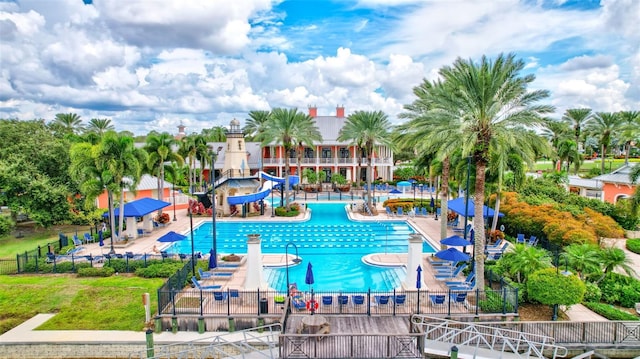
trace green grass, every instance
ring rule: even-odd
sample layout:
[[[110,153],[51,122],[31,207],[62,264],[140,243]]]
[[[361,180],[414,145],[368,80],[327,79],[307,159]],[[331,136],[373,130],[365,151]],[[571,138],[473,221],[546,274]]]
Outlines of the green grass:
[[[44,330],[127,330],[140,331],[144,325],[144,308],[142,304],[142,294],[149,293],[151,298],[151,312],[157,312],[157,289],[166,279],[148,279],[123,275],[104,278],[78,278],[72,274],[62,275],[28,275],[0,276],[0,333],[4,333],[39,313],[57,313],[54,317],[37,329]]]
[[[624,159],[605,159],[605,172],[610,172],[616,170],[624,165]],[[579,173],[588,173],[590,169],[595,168],[600,168],[601,164],[601,160],[596,160],[592,161],[586,161],[581,165]],[[537,162],[533,170],[536,171],[542,171],[544,172],[553,170],[553,164],[549,161],[541,161]],[[633,158],[628,161],[632,162],[640,162],[640,159]],[[573,173],[573,167],[571,167],[571,173]]]
[[[16,254],[34,250],[39,246],[45,246],[49,243],[57,241],[59,232],[64,233],[68,235],[75,234],[76,229],[80,237],[85,232],[89,232],[89,227],[85,226],[55,226],[49,229],[37,228],[32,225],[20,225],[9,235],[0,237],[0,258],[15,258]],[[22,232],[23,237],[16,238],[17,232]]]

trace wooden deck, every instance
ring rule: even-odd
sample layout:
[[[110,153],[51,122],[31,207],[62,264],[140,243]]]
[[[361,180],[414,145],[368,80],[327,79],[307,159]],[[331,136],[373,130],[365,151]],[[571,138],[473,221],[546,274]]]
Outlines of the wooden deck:
[[[331,329],[330,334],[409,334],[409,316],[400,317],[384,316],[385,317],[366,316],[360,315],[356,316],[338,315],[337,316],[325,315]],[[302,327],[302,318],[307,315],[299,315],[293,314],[288,317],[288,321],[286,327],[286,333],[295,334],[298,328]]]

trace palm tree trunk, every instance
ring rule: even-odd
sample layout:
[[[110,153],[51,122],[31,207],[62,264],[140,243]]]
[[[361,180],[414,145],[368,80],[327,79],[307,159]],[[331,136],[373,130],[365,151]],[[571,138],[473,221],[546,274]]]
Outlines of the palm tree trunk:
[[[285,150],[286,154],[285,159],[285,188],[283,189],[285,198],[284,200],[284,204],[287,210],[288,212],[290,208],[289,198],[290,178],[289,179],[290,171],[290,162],[288,154],[289,150]]]
[[[484,193],[485,185],[485,172],[486,164],[482,161],[476,161],[476,178],[474,204],[474,230],[475,234],[474,239],[474,247],[476,282],[476,288],[483,292],[484,289],[484,254],[486,237],[483,218]]]
[[[367,158],[368,162],[367,167],[368,165],[367,178],[367,193],[368,191],[367,200],[367,204],[370,209],[372,208],[372,189],[371,191],[372,183],[373,171],[372,156],[373,146],[369,146],[372,148],[367,148]]]
[[[450,168],[450,158],[446,157],[442,163],[442,180],[440,192],[441,200],[440,204],[441,208],[440,229],[440,240],[441,240],[447,237],[447,223],[448,203]],[[445,249],[445,245],[441,245],[441,249]]]
[[[164,192],[164,165],[161,163],[159,171],[159,175],[157,180],[159,192],[158,193],[158,200],[162,201],[164,200],[163,196]],[[162,209],[158,209],[158,215],[159,217],[162,213]]]
[[[108,199],[109,205],[109,217],[111,236],[111,247],[113,247],[113,243],[115,239],[116,231],[116,223],[114,219],[115,217],[115,213],[114,202],[113,193],[111,190],[107,190]]]
[[[602,151],[601,156],[601,174],[604,174],[605,168],[605,150],[606,148],[604,144],[602,145],[601,146]]]
[[[122,187],[120,193],[120,207],[119,214],[119,225],[118,240],[122,237],[123,233],[124,221],[124,197],[124,187]]]

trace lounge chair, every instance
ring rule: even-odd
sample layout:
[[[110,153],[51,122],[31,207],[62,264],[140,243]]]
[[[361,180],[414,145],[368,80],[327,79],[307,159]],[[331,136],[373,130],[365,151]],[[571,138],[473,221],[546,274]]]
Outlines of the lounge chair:
[[[463,281],[445,281],[445,284],[448,286],[463,285],[468,285],[474,280],[475,276],[475,271],[471,271],[467,276],[465,280]]]
[[[508,248],[509,244],[509,242],[505,242],[501,247],[495,249],[493,248],[486,249],[485,252],[487,254],[504,253],[504,251]]]
[[[348,296],[344,295],[339,295],[338,298],[338,303],[341,305],[347,305],[348,303]]]
[[[445,280],[454,278],[464,270],[468,265],[465,263],[460,266],[456,268],[453,272],[445,273],[447,272],[439,272],[435,274],[434,275],[437,280]]]
[[[206,272],[201,269],[203,268],[198,268],[198,272],[199,274],[201,279],[206,279],[213,278],[213,273],[211,272]]]
[[[200,283],[195,276],[192,276],[192,282],[195,286],[198,289],[202,291],[208,290],[212,290],[221,289],[221,285],[201,285]]]
[[[451,302],[454,304],[467,306],[466,297],[467,299],[467,292],[460,292],[456,293],[451,293]]]
[[[94,238],[88,233],[85,232],[83,235],[84,239],[84,242],[87,243],[92,242],[92,243],[94,242]]]
[[[137,235],[141,237],[145,236],[145,231],[143,229],[139,228],[137,230]]]
[[[73,242],[76,247],[80,247],[82,246],[82,242],[80,240],[77,235],[73,235],[72,238]]]
[[[423,217],[427,217],[428,216],[428,212],[426,207],[422,207],[421,210],[421,214]]]
[[[518,233],[517,236],[516,240],[518,244],[519,243],[524,244],[525,242],[525,238],[524,234],[520,233]]]
[[[392,296],[392,298],[393,302],[397,305],[404,305],[406,302],[406,295],[404,294],[400,294],[402,295],[398,295]]]
[[[241,304],[243,303],[243,301],[241,297],[238,289],[229,289],[229,297],[232,302],[237,301]]]
[[[498,249],[503,243],[502,244],[503,240],[502,238],[499,238],[495,243],[490,245],[486,245],[485,249],[488,250],[494,249]]]
[[[386,214],[390,217],[394,217],[394,213],[393,212],[390,208],[391,207],[386,206],[388,207],[385,207]]]
[[[294,297],[293,299],[292,297],[291,303],[294,308],[298,310],[306,310],[306,304],[304,300],[299,297]]]
[[[390,300],[390,296],[388,295],[382,295],[378,296],[374,296],[374,301],[377,306],[376,310],[379,311],[380,311],[380,309],[384,307],[388,307],[388,305]]]
[[[397,207],[397,214],[398,216],[402,216],[404,215],[403,210],[403,208],[401,207]]]
[[[322,297],[322,305],[327,306],[331,306],[333,303],[333,296],[327,295],[323,296]]]
[[[432,305],[437,306],[442,305],[445,303],[446,297],[445,295],[429,295]]]
[[[354,306],[359,306],[364,304],[364,295],[353,295],[352,297],[352,301]]]
[[[531,236],[529,239],[528,244],[531,246],[536,246],[538,242],[538,240],[536,236]]]
[[[227,293],[225,292],[219,291],[215,291],[214,293],[213,291],[215,301],[226,301],[227,297]]]

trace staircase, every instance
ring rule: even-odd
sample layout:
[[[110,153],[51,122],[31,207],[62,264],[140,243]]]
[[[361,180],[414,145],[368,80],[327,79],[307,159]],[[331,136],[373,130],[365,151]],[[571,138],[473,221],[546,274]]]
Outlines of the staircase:
[[[503,358],[508,359],[515,358],[536,358],[540,359],[564,357],[568,354],[567,348],[556,345],[552,337],[501,328],[456,321],[422,315],[413,315],[411,320],[413,325],[419,328],[425,335],[425,355],[450,356],[453,347],[457,348],[459,357],[471,357],[481,359]]]

